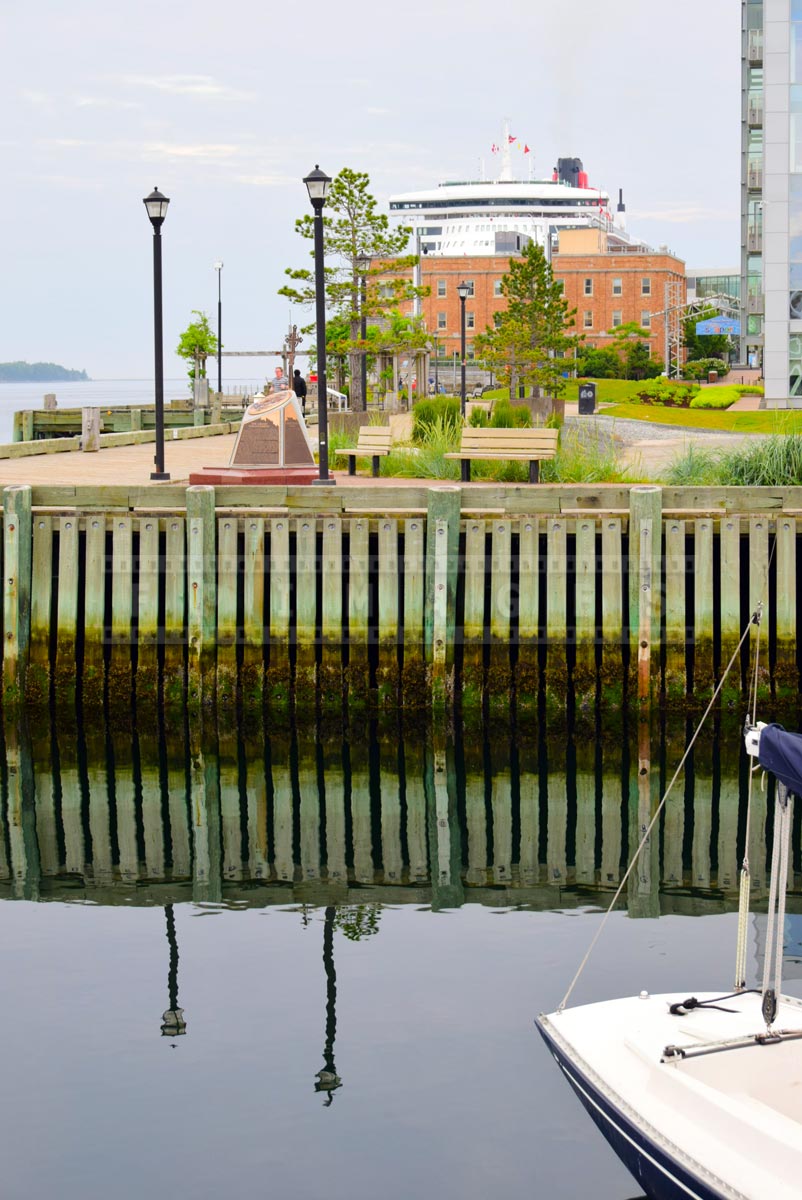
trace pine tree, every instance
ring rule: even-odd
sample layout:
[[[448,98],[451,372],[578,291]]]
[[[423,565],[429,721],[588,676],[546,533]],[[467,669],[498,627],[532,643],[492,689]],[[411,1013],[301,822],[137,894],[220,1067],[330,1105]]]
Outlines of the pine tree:
[[[357,263],[360,257],[369,256],[373,263],[367,277],[367,292],[364,313],[366,319],[387,328],[384,340],[389,347],[391,316],[401,303],[425,291],[413,287],[411,278],[399,278],[405,271],[409,275],[418,258],[404,254],[412,231],[409,227],[391,228],[387,216],[378,212],[375,199],[369,191],[369,175],[345,167],[331,183],[323,219],[327,308],[338,318],[337,330],[346,322],[349,336],[337,338],[337,351],[349,357],[351,408],[364,411],[367,398],[361,394],[361,360],[363,355],[381,348],[374,330],[373,337],[363,341],[361,337],[361,299],[362,277]],[[288,269],[284,272],[292,282],[279,289],[279,294],[300,305],[313,305],[315,300],[315,281],[313,269]],[[296,231],[311,242],[314,236],[313,216],[307,215],[295,222]],[[416,337],[418,347],[425,343],[425,332],[419,324]]]
[[[567,331],[574,327],[575,310],[569,310],[561,284],[554,280],[552,269],[542,247],[530,241],[519,257],[511,260],[508,272],[502,277],[501,288],[508,307],[495,315],[495,326],[476,338],[476,352],[504,383],[509,383],[511,399],[520,384],[559,401],[565,387],[565,356],[571,357],[580,339]]]

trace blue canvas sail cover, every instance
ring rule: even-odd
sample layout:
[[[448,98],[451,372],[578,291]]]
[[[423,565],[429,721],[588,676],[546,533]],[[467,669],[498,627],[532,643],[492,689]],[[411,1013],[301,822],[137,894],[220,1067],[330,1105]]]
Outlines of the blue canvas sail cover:
[[[769,724],[761,731],[759,746],[759,761],[761,766],[786,785],[789,791],[797,796],[802,797],[802,735],[787,732],[780,724]]]

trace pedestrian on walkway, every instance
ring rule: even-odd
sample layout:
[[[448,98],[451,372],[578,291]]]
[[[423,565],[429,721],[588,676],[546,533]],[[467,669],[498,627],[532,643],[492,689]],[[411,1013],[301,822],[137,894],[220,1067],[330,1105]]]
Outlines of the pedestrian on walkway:
[[[303,415],[306,416],[306,407],[307,387],[306,382],[301,374],[300,370],[296,368],[294,371],[292,384],[293,390],[297,398],[301,401],[302,411]]]

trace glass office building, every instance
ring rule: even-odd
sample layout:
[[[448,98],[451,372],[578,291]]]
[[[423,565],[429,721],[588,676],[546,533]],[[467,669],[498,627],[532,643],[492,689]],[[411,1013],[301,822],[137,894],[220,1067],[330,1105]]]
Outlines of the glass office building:
[[[742,256],[741,260],[742,360],[762,359],[767,401],[770,405],[802,407],[802,0],[744,0],[742,7]]]

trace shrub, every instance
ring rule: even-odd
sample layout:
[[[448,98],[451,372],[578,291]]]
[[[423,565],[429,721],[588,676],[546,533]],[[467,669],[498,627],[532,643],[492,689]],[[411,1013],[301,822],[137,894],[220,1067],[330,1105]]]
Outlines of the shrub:
[[[439,421],[451,427],[454,439],[458,436],[462,423],[459,398],[441,396],[421,400],[414,404],[412,411],[413,420],[412,431],[412,440],[417,444],[422,444],[425,439],[427,430],[431,428]]]
[[[721,379],[729,373],[729,365],[719,358],[704,358],[687,362],[682,369],[683,378],[691,380],[706,380],[709,372],[716,371]]]
[[[712,387],[701,390],[691,401],[690,408],[695,409],[721,410],[729,408],[738,398],[738,393],[734,388],[727,386],[721,387]]]
[[[644,382],[631,397],[633,401],[644,404],[686,408],[690,407],[693,398],[699,390],[698,385],[682,383],[663,379]]]
[[[765,394],[763,385],[756,383],[750,384],[738,384],[728,385],[740,395],[755,395],[762,396]]]
[[[497,401],[494,405],[491,415],[490,425],[494,428],[519,428],[532,427],[532,417],[530,409],[525,405],[518,404],[514,405],[507,401]]]

